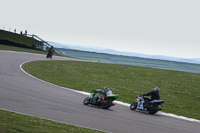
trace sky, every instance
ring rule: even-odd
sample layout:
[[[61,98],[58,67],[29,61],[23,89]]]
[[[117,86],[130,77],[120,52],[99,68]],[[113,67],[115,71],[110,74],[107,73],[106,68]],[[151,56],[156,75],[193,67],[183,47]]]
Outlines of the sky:
[[[0,29],[11,31],[17,30],[17,33],[27,30],[29,34],[34,34],[45,40],[65,44],[69,44],[81,46],[89,46],[94,47],[94,46],[111,49],[119,51],[133,52],[137,53],[153,55],[162,55],[174,57],[191,58],[200,58],[200,18],[199,16],[200,10],[199,6],[200,2],[199,0],[33,0],[0,0],[1,5],[0,12],[1,19],[0,24]]]

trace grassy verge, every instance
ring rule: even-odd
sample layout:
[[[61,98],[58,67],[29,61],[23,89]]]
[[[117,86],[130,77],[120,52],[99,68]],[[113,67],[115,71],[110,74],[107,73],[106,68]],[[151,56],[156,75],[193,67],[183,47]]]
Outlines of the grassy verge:
[[[21,52],[36,53],[43,54],[47,54],[47,51],[36,50],[23,48],[19,47],[4,45],[0,44],[0,50],[4,50],[17,51]],[[55,52],[54,55],[59,56],[63,56]]]
[[[5,45],[1,45],[0,43],[0,50],[6,50],[17,51],[24,52],[35,53],[46,54],[48,53],[43,51],[37,50],[29,49],[17,47]]]
[[[68,132],[79,133],[79,132],[86,133],[95,133],[100,131],[97,131],[89,129],[82,127],[75,126],[57,122],[44,119],[42,119],[25,115],[20,114],[12,112],[1,110],[0,111],[0,132],[3,133],[10,133],[23,132],[27,132],[36,133],[40,132],[59,133],[64,133]]]
[[[17,43],[23,44],[31,47],[35,45],[35,41],[37,41],[35,39],[31,37],[27,37],[19,34],[13,33],[8,31],[0,30],[0,39],[2,39]]]
[[[34,48],[35,46],[35,41],[37,40],[31,37],[28,37],[18,34],[2,30],[0,30],[0,40],[3,39],[1,40],[6,40],[14,43],[18,43],[29,47]],[[34,53],[47,54],[47,52],[35,49],[28,49],[23,47],[7,45],[4,45],[0,43],[0,50],[7,50],[16,51],[27,52]],[[61,56],[57,53],[54,53],[54,55]]]
[[[200,121],[200,116],[199,112],[200,108],[200,81],[200,74],[189,73],[169,70],[165,70],[149,68],[138,67],[132,66],[111,64],[97,63],[86,62],[66,61],[39,61],[26,64],[23,67],[27,72],[39,78],[52,83],[58,85],[83,91],[89,92],[94,89],[101,89],[105,86],[110,87],[115,94],[119,94],[119,100],[128,103],[134,102],[136,96],[151,91],[155,87],[161,88],[160,95],[161,95],[161,99],[165,100],[164,109],[163,111],[191,118],[199,119]]]

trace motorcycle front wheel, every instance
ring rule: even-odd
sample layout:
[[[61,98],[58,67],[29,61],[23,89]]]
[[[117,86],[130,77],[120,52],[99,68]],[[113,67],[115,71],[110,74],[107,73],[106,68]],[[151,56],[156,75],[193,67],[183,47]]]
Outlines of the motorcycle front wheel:
[[[131,111],[132,110],[135,110],[137,107],[137,102],[133,102],[130,106]]]
[[[83,103],[84,105],[88,105],[90,100],[90,98],[88,97],[84,99]]]

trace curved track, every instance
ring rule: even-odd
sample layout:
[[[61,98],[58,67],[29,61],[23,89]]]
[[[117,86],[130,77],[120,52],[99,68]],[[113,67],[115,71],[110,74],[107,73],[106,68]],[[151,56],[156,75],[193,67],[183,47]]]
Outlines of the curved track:
[[[149,132],[164,133],[199,133],[200,129],[200,122],[192,122],[175,118],[170,117],[159,114],[154,115],[150,115],[144,112],[136,111],[131,111],[128,107],[121,105],[116,105],[112,107],[108,110],[101,109],[97,107],[91,106],[86,106],[81,103],[86,96],[86,95],[81,94],[41,81],[30,76],[21,71],[19,66],[23,63],[28,61],[37,60],[46,60],[45,55],[20,52],[2,51],[0,49],[0,108],[34,116],[58,121],[82,126],[92,128],[109,132],[122,133],[130,133],[134,132],[145,133]],[[77,60],[64,57],[58,57],[54,56],[53,59],[56,60]]]

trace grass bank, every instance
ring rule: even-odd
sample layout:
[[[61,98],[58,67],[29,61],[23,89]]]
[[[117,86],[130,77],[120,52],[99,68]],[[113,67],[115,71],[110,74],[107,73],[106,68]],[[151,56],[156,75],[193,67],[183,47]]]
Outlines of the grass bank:
[[[13,46],[3,45],[0,44],[0,50],[4,50],[17,51],[22,52],[35,53],[42,54],[46,55],[48,53],[45,51],[37,50],[29,49],[18,47]],[[54,55],[59,56],[63,56],[55,52]]]
[[[1,44],[0,42],[0,50],[9,50],[14,51],[27,52],[34,53],[47,54],[47,51],[43,51],[38,49],[35,49],[35,41],[37,41],[37,40],[31,37],[26,37],[26,36],[15,33],[10,32],[2,30],[0,30],[0,40],[6,40],[10,42],[11,43],[18,43],[20,46],[16,45],[17,46],[13,46],[8,44],[7,45],[5,44]],[[61,55],[55,52],[54,55],[61,56]],[[22,47],[25,46],[30,47],[28,48]],[[20,45],[24,45],[22,46]]]
[[[0,39],[6,40],[17,43],[32,47],[34,47],[35,43],[36,40],[34,38],[30,37],[26,37],[26,36],[15,33],[9,32],[10,31],[0,30]]]
[[[20,114],[8,111],[2,110],[0,110],[0,132],[3,133],[14,133],[23,132],[40,133],[38,132],[47,133],[66,133],[70,132],[75,133],[81,133],[79,132],[86,133],[96,133],[100,131],[98,131],[89,129],[82,127],[75,126],[53,121],[38,118]]]
[[[3,45],[0,44],[0,50],[5,50],[16,51],[23,52],[36,53],[43,54],[47,54],[47,52],[38,50],[29,49],[18,47],[11,46]]]
[[[134,102],[136,96],[151,91],[154,87],[158,87],[161,89],[160,93],[161,99],[165,100],[164,109],[163,111],[166,112],[191,118],[199,119],[200,121],[200,116],[199,112],[200,108],[200,74],[198,74],[183,72],[170,70],[166,70],[150,68],[132,66],[124,65],[108,64],[100,63],[82,62],[70,61],[39,61],[26,64],[23,67],[26,71],[34,76],[57,85],[61,86],[75,89],[83,91],[89,92],[94,89],[101,89],[105,86],[110,87],[115,94],[119,94],[119,100],[128,103]]]

